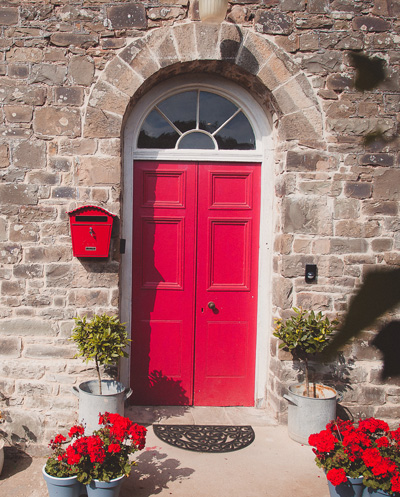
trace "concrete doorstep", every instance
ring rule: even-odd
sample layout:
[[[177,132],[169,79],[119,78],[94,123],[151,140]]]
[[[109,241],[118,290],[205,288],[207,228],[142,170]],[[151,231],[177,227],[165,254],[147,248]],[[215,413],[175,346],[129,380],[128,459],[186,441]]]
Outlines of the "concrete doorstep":
[[[329,492],[325,476],[314,462],[314,455],[310,447],[299,444],[288,437],[286,426],[278,425],[260,409],[240,408],[188,408],[171,415],[171,408],[129,408],[126,413],[131,419],[141,424],[147,425],[148,430],[146,448],[136,454],[137,465],[133,469],[130,477],[126,479],[121,490],[120,497],[149,497],[153,495],[183,497],[258,497],[263,496],[278,497],[329,497]],[[153,423],[190,424],[234,424],[251,425],[255,433],[255,441],[250,445],[240,450],[224,453],[204,453],[188,451],[168,445],[155,436],[152,427]],[[48,497],[47,489],[41,473],[45,459],[22,455],[9,447],[6,452],[5,463],[0,480],[0,497]]]

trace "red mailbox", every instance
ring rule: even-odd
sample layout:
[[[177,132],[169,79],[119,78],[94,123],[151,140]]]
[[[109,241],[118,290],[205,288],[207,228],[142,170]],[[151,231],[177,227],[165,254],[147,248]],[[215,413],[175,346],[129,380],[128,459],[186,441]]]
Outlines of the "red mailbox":
[[[111,237],[112,226],[115,215],[102,208],[95,206],[87,205],[69,212],[73,252],[74,257],[108,257]]]

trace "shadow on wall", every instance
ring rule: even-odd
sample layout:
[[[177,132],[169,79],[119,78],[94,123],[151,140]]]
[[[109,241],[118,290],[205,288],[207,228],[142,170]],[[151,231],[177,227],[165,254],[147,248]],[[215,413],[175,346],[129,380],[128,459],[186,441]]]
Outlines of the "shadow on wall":
[[[165,454],[158,451],[154,448],[148,448],[136,457],[137,466],[133,467],[131,474],[125,483],[121,491],[121,497],[127,497],[133,495],[136,497],[148,497],[158,494],[164,489],[168,489],[168,484],[177,480],[183,480],[188,478],[194,473],[194,469],[180,467],[180,461],[176,459],[170,458]]]

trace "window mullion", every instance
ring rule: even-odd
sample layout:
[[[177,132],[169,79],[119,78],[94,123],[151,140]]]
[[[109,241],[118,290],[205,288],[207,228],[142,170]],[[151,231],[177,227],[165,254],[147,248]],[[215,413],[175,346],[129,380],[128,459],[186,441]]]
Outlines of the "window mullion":
[[[238,108],[235,113],[222,124],[217,130],[212,133],[212,136],[214,136],[227,124],[242,111],[240,110],[242,109]]]
[[[199,110],[200,102],[200,90],[198,90],[197,93],[197,98],[196,115],[196,130],[199,130],[199,120],[200,108]]]
[[[156,111],[165,119],[176,132],[180,135],[182,135],[182,133],[174,124],[156,105],[155,107]]]

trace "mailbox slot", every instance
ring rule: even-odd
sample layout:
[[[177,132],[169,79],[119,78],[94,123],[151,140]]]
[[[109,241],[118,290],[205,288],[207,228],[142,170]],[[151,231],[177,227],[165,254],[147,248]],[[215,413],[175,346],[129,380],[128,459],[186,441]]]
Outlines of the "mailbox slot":
[[[73,253],[74,257],[108,257],[110,244],[113,221],[115,215],[99,207],[93,206],[84,206],[69,212]]]

